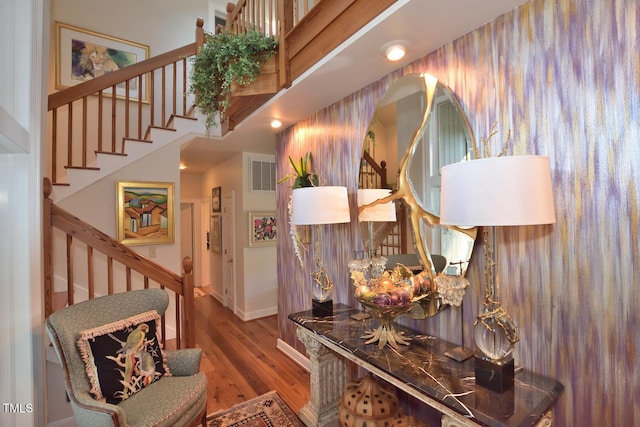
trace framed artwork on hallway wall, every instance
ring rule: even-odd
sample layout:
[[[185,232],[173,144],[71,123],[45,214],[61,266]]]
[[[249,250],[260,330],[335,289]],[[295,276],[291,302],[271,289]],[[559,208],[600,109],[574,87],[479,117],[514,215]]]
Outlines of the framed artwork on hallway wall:
[[[221,187],[217,186],[219,187],[216,187],[212,188],[211,205],[212,209],[212,213],[220,213],[221,211]]]
[[[222,237],[222,232],[221,215],[212,215],[211,218],[211,242],[210,240],[211,248],[212,253],[221,254]]]
[[[116,193],[117,201],[116,206],[117,230],[117,240],[126,245],[141,245],[174,243],[174,183],[117,181]]]
[[[56,21],[55,89],[65,89],[137,63],[149,58],[149,46],[74,26]],[[144,102],[148,102],[149,90],[149,82],[145,74],[142,78],[142,85],[137,78],[129,80],[129,99],[136,101],[140,99]],[[126,85],[122,83],[116,87],[116,96],[124,98],[126,94]],[[112,89],[107,89],[103,93],[112,96]]]
[[[277,235],[276,216],[275,212],[249,212],[249,247],[274,246],[277,242]]]

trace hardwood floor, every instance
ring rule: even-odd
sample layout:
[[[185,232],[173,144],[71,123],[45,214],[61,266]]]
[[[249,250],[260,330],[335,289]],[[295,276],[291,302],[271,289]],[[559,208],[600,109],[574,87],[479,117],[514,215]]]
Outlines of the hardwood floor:
[[[280,396],[296,414],[309,398],[309,373],[276,348],[277,338],[277,315],[245,322],[234,316],[231,310],[225,308],[215,299],[208,294],[195,299],[196,333],[196,345],[204,350],[201,368],[208,378],[208,396],[207,413],[210,414],[258,396],[275,389]]]

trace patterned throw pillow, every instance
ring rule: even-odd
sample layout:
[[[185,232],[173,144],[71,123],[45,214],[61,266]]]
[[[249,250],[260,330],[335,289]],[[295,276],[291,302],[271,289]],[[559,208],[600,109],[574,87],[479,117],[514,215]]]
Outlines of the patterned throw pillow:
[[[160,343],[160,317],[156,310],[152,310],[123,320],[80,332],[80,336],[77,342],[91,385],[91,393],[96,399],[114,404],[118,404],[146,386],[166,375],[171,375],[166,364],[165,355]]]

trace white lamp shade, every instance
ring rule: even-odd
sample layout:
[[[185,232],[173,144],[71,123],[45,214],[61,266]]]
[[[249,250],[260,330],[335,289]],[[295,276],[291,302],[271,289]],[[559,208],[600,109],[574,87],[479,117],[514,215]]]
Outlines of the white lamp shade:
[[[360,212],[358,218],[360,222],[370,221],[375,222],[396,222],[396,212],[395,205],[392,201],[382,204],[380,204],[366,208]],[[369,204],[379,199],[385,198],[391,194],[391,190],[387,189],[359,189],[357,193],[357,202],[359,207]]]
[[[316,187],[307,187],[294,189],[292,195],[292,223],[295,225],[308,225],[323,224],[346,223],[351,221],[349,207],[347,189],[346,187],[332,186],[320,186]]]
[[[550,224],[556,222],[553,200],[549,158],[544,156],[507,156],[473,160],[444,166],[441,171],[440,223],[461,226],[504,226]]]

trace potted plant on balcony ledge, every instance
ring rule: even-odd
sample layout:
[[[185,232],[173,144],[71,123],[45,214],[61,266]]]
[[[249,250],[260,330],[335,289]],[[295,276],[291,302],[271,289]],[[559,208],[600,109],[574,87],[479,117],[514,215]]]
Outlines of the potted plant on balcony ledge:
[[[278,40],[274,37],[265,35],[255,30],[238,34],[226,30],[217,34],[205,33],[205,41],[195,57],[191,73],[191,81],[190,92],[196,95],[195,105],[202,114],[206,116],[206,125],[207,129],[216,124],[218,115],[224,116],[229,104],[233,83],[240,85],[247,85],[252,83],[260,73],[260,66],[269,60],[277,52]]]

